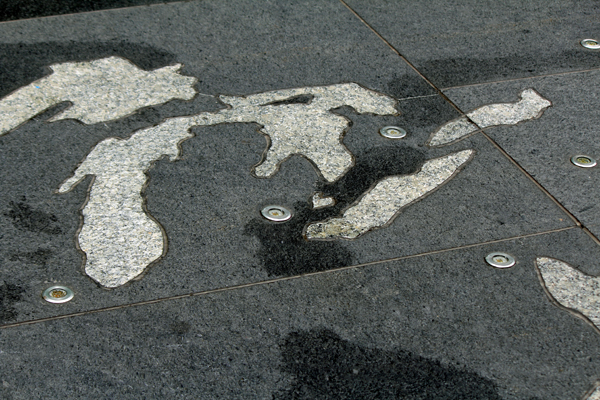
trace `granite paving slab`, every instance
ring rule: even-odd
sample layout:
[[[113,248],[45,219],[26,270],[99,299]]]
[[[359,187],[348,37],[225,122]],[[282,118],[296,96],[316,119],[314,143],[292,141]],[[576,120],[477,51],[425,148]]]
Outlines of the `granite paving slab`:
[[[555,304],[546,293],[534,264],[541,256],[559,259],[587,274],[600,274],[599,247],[578,227],[564,231],[370,265],[323,272],[248,287],[0,329],[0,392],[4,398],[14,400],[48,397],[101,399],[106,398],[134,399],[167,397],[176,399],[257,398],[292,399],[388,398],[421,399],[580,399],[592,390],[600,374],[600,332],[589,322]],[[503,269],[491,267],[483,260],[489,252],[505,251],[516,258],[515,266]]]
[[[450,119],[458,115],[437,96],[401,101],[399,107],[406,117],[360,116],[346,110],[354,124],[343,141],[356,159],[356,165],[340,180],[329,184],[318,177],[314,168],[306,159],[294,157],[283,163],[278,173],[270,179],[257,179],[250,172],[266,145],[253,124],[231,124],[194,128],[195,137],[182,144],[182,156],[178,161],[160,160],[148,172],[149,180],[144,192],[146,210],[166,233],[165,254],[134,280],[111,291],[101,289],[107,284],[88,270],[81,246],[81,209],[86,203],[87,189],[92,182],[89,177],[70,192],[58,195],[55,191],[89,150],[83,146],[106,131],[106,127],[90,127],[72,122],[55,122],[65,127],[56,138],[52,125],[34,121],[3,137],[2,158],[10,165],[22,166],[4,172],[5,191],[1,194],[5,207],[2,217],[2,274],[6,284],[21,288],[22,292],[15,306],[16,313],[6,322],[31,319],[247,283],[466,245],[536,233],[573,226],[574,222],[480,134],[441,148],[427,149],[423,144],[433,129],[416,117],[425,110],[440,108],[450,117],[437,116],[434,120]],[[404,209],[387,225],[353,240],[318,241],[304,239],[303,232],[308,223],[338,216],[377,181],[387,176],[405,176],[417,170],[427,160],[471,150],[475,153],[465,167],[436,191]],[[39,294],[52,283],[63,283],[78,294],[75,300],[58,306],[45,304]],[[271,223],[260,215],[261,208],[269,204],[283,205],[293,211],[293,218],[287,222]],[[389,140],[378,134],[378,128],[392,123],[401,124],[411,133],[405,140]],[[322,192],[335,198],[338,203],[332,207],[312,209],[310,199],[314,192]],[[110,247],[117,258],[125,257],[123,244]],[[23,136],[28,143],[34,143],[35,158],[23,145]],[[111,261],[101,267],[101,272],[113,266]],[[132,240],[131,235],[124,235],[122,240]]]
[[[600,90],[592,83],[600,80],[600,70],[586,72],[575,73],[556,76],[525,79],[509,82],[477,85],[447,90],[443,92],[463,110],[467,111],[483,103],[510,102],[516,100],[514,93],[527,88],[533,88],[553,103],[535,124],[522,124],[506,129],[502,127],[491,127],[484,130],[496,142],[580,221],[598,236],[600,223],[598,200],[600,181],[597,168],[583,168],[575,166],[571,161],[572,156],[586,155],[596,158],[600,157],[600,146],[597,139],[600,117],[593,111],[600,106]]]
[[[498,2],[484,1],[452,1],[444,0],[435,2],[376,0],[347,0],[347,4],[439,88],[575,71],[597,68],[600,61],[600,51],[582,48],[580,41],[589,38],[598,40],[600,3],[581,0],[567,1],[531,1],[523,2],[516,0]]]
[[[309,2],[261,3],[233,1],[229,3],[187,2],[2,23],[1,107],[14,121],[3,120],[0,151],[2,160],[0,238],[3,305],[2,323],[12,323],[227,287],[561,229],[575,225],[569,217],[480,133],[435,149],[425,145],[432,132],[461,115],[339,2]],[[309,225],[335,220],[357,208],[364,224],[358,240],[330,229],[326,237],[310,234]],[[64,284],[76,293],[73,301],[58,305],[45,303],[39,294],[54,284]],[[287,207],[293,215],[288,222],[272,223],[261,217],[261,208],[271,205]],[[404,139],[390,139],[379,134],[381,127],[399,125],[408,132]],[[311,199],[322,194],[332,206],[315,209]],[[376,189],[392,181],[407,187],[386,192]],[[365,207],[355,207],[362,199],[379,198]],[[388,203],[385,217],[367,210],[381,209]],[[435,181],[430,165],[444,177]],[[522,126],[533,126],[540,120],[530,120]],[[190,101],[190,90],[199,93]]]

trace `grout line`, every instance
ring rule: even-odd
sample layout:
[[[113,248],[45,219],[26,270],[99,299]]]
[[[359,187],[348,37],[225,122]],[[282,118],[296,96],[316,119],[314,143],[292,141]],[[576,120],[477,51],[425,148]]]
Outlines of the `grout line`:
[[[440,96],[445,100],[462,115],[469,119],[469,121],[473,123],[477,126],[459,107],[422,73],[411,63],[388,41],[370,25],[343,0],[339,0],[342,4],[358,18],[374,33],[411,67],[416,72],[433,88],[437,91]],[[570,212],[547,190],[522,167],[500,146],[489,136],[481,129],[481,133],[511,162],[523,173],[564,212],[569,216],[578,227],[583,228],[583,226],[579,220]],[[585,229],[588,234],[592,233]],[[595,241],[600,244],[600,242],[596,239]]]
[[[370,262],[321,271],[286,277],[277,278],[263,281],[243,284],[227,287],[161,298],[114,306],[44,318],[1,325],[0,329],[17,327],[87,315],[139,306],[143,306],[168,301],[201,296],[258,286],[262,286],[292,280],[313,276],[322,275],[371,266],[381,264],[448,252],[516,240],[560,232],[577,228],[573,226],[566,227],[501,239],[449,248],[382,260]]]
[[[443,98],[462,115],[465,115],[452,101],[423,74],[405,57],[388,41],[380,34],[357,13],[343,0],[339,0],[344,6],[364,24],[391,49],[424,80]]]
[[[530,174],[511,156],[495,141],[486,133],[481,129],[481,134],[495,147],[511,162],[524,174],[544,193],[565,213],[569,216],[578,227],[583,228],[587,230],[577,218],[568,210],[543,186]],[[596,238],[595,242],[600,244]]]
[[[563,72],[548,74],[537,75],[528,77],[516,78],[478,83],[463,85],[453,86],[440,89],[442,91],[463,88],[478,86],[495,84],[502,83],[515,82],[530,79],[543,78],[547,77],[560,76],[574,74],[589,72],[600,71],[600,68],[592,68],[594,69],[589,69],[573,71]]]

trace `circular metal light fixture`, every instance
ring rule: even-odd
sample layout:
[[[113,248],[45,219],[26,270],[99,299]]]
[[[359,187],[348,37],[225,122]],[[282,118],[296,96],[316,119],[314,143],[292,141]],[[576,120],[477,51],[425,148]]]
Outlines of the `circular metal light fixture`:
[[[278,205],[271,205],[264,207],[261,211],[262,216],[268,220],[276,222],[283,222],[291,219],[292,215],[290,211],[286,208]]]
[[[600,44],[597,40],[593,39],[585,39],[580,42],[583,47],[590,49],[600,49]]]
[[[381,135],[387,138],[393,139],[397,139],[404,138],[407,134],[406,130],[402,128],[395,126],[386,126],[382,128],[381,128],[379,132]]]
[[[499,252],[489,253],[485,258],[486,262],[490,265],[496,268],[508,268],[514,266],[516,262],[514,258],[510,255],[505,253]]]
[[[571,162],[575,165],[579,167],[586,168],[590,168],[596,166],[597,163],[595,159],[591,157],[584,155],[578,155],[571,157]]]
[[[64,303],[69,301],[73,299],[74,295],[72,290],[64,286],[60,286],[56,285],[58,286],[53,286],[48,288],[43,292],[42,296],[47,302],[54,303]]]

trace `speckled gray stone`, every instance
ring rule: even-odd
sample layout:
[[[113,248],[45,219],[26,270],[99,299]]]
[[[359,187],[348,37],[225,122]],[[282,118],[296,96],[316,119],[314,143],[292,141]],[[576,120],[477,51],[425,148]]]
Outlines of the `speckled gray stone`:
[[[514,103],[506,103],[492,104],[480,107],[466,114],[469,119],[474,122],[477,126],[472,123],[466,118],[462,117],[445,124],[436,131],[432,135],[428,142],[428,146],[438,146],[447,144],[458,140],[465,137],[471,133],[475,132],[480,128],[486,128],[491,126],[508,125],[514,125],[520,122],[541,117],[545,109],[551,106],[551,102],[545,99],[532,89],[526,89],[519,94],[520,100]]]
[[[49,120],[77,119],[87,124],[97,123],[124,117],[143,107],[161,104],[173,99],[191,100],[196,94],[194,87],[197,78],[179,75],[178,71],[182,65],[178,64],[151,71],[143,71],[127,60],[119,57],[109,57],[89,62],[73,62],[51,65],[52,74],[17,90],[0,101],[0,135],[5,134],[51,106],[70,100],[73,105]]]
[[[335,180],[344,174],[353,164],[352,155],[340,141],[349,124],[349,120],[329,110],[348,104],[360,113],[395,114],[395,100],[353,83],[321,87],[291,89],[262,93],[244,97],[223,96],[219,98],[233,107],[214,113],[202,113],[189,117],[172,118],[159,125],[139,131],[126,140],[110,138],[99,143],[88,155],[72,176],[61,185],[58,192],[65,193],[88,175],[94,175],[95,179],[91,186],[88,200],[83,209],[83,225],[78,235],[79,247],[86,253],[85,272],[103,286],[112,288],[120,286],[141,274],[148,265],[163,255],[167,238],[160,226],[143,208],[144,200],[142,195],[147,179],[146,173],[154,161],[168,155],[172,162],[179,156],[181,142],[193,136],[188,130],[193,126],[238,122],[257,122],[263,126],[261,131],[269,136],[271,143],[264,161],[255,167],[256,176],[267,178],[276,173],[280,164],[292,154],[301,154],[312,161],[327,180]],[[308,104],[273,104],[302,96],[311,95]]]
[[[430,193],[452,177],[473,155],[474,150],[464,150],[453,154],[435,159],[426,162],[418,173],[407,176],[394,176],[384,178],[362,196],[358,203],[346,210],[341,218],[334,218],[326,221],[309,224],[306,230],[306,238],[311,239],[336,239],[340,238],[351,239],[357,238],[372,229],[381,227],[393,220],[401,209]]]
[[[600,386],[597,386],[588,396],[584,397],[584,399],[582,400],[600,400]]]
[[[555,300],[563,306],[569,309],[574,310],[582,314],[588,319],[598,328],[600,328],[600,277],[595,277],[587,275],[570,266],[566,263],[556,259],[545,257],[540,257],[536,259],[536,265],[539,271],[547,291]]]
[[[313,208],[317,209],[318,208],[322,208],[330,206],[335,205],[336,202],[334,198],[325,196],[321,192],[317,192],[312,196],[311,201],[312,199]]]
[[[269,177],[275,174],[281,163],[293,154],[300,154],[313,162],[326,180],[331,182],[340,178],[353,164],[352,155],[340,141],[351,122],[346,118],[330,111],[344,105],[352,107],[359,113],[372,113],[378,115],[397,115],[395,99],[362,87],[354,83],[327,86],[281,90],[240,97],[226,96],[218,97],[233,108],[218,113],[223,122],[256,122],[264,126],[260,131],[269,137],[270,145],[264,160],[255,167],[254,172],[258,177]],[[277,104],[296,97],[308,95],[314,97],[306,104]]]

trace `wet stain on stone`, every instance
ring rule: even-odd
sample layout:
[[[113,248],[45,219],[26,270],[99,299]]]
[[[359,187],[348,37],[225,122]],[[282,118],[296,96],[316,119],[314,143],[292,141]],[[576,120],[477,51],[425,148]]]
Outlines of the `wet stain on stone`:
[[[330,183],[321,182],[318,186],[318,191],[324,192],[324,195],[334,197],[338,203],[335,208],[329,209],[333,214],[337,214],[347,207],[378,181],[388,176],[412,174],[418,170],[425,160],[424,152],[411,147],[375,147],[355,156],[355,165],[349,172],[336,182]]]
[[[151,70],[176,63],[174,54],[148,46],[124,42],[88,43],[71,43],[51,42],[47,43],[27,44],[0,44],[0,97],[3,97],[15,90],[51,73],[48,65],[72,61],[89,61],[111,56],[118,56],[125,57],[138,66],[146,70]]]
[[[32,209],[29,205],[24,202],[27,199],[23,199],[23,201],[16,203],[12,201],[9,203],[10,209],[4,213],[4,216],[10,219],[13,225],[18,229],[37,233],[58,234],[62,233],[62,230],[57,225],[58,219],[54,215],[38,210]]]
[[[190,331],[191,327],[191,326],[188,322],[182,321],[175,321],[177,322],[173,322],[170,326],[170,330],[174,333],[178,335],[183,335]]]
[[[332,331],[326,329],[292,333],[280,344],[282,355],[282,371],[295,377],[291,388],[274,394],[273,398],[277,400],[298,399],[388,399],[419,400],[424,399],[501,400],[496,385],[490,380],[465,369],[442,364],[438,361],[422,357],[403,350],[392,351],[363,347],[342,339]]]
[[[310,104],[310,102],[314,99],[314,95],[308,94],[301,94],[303,95],[294,96],[287,99],[264,104],[266,106],[270,105],[271,106],[285,105],[298,104]]]
[[[337,202],[335,206],[319,209],[312,209],[311,202],[307,197],[307,202],[294,204],[292,220],[282,223],[273,223],[257,216],[245,226],[245,234],[254,236],[260,240],[261,247],[257,255],[261,262],[263,269],[271,276],[288,276],[332,269],[352,265],[354,257],[350,251],[344,247],[342,242],[332,241],[308,241],[302,235],[304,227],[310,222],[323,220],[338,215],[375,183],[386,176],[411,174],[417,171],[424,161],[424,152],[410,147],[377,147],[356,155],[356,165],[341,179],[332,183],[320,182],[317,186],[317,191],[323,192],[325,196],[334,197]]]
[[[23,300],[23,294],[25,291],[22,287],[17,285],[8,283],[5,281],[0,287],[0,323],[8,322],[16,319],[18,315],[14,307],[15,303]]]
[[[38,265],[45,266],[51,257],[53,253],[50,249],[39,249],[33,252],[15,253],[10,256],[10,261],[17,261],[32,264]]]
[[[302,229],[313,213],[307,203],[297,203],[294,207],[294,215],[290,221],[283,223],[270,223],[263,219],[257,218],[249,222],[245,228],[245,234],[257,237],[261,243],[261,248],[257,255],[261,261],[263,269],[271,276],[286,276],[326,270],[344,266],[351,265],[353,258],[352,253],[336,242],[307,242],[302,236]]]

